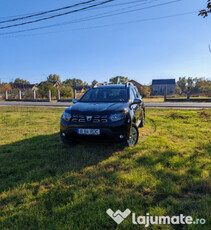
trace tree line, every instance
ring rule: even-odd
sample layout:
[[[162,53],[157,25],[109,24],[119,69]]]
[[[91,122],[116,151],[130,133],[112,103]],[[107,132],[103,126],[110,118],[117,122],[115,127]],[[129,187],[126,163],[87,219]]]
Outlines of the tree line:
[[[69,97],[73,97],[73,88],[76,87],[86,87],[90,85],[86,82],[80,79],[76,78],[71,78],[64,80],[66,81],[61,81],[60,76],[56,74],[50,74],[45,81],[39,83],[34,85],[38,88],[38,97],[39,95],[42,99],[43,98],[47,97],[49,89],[51,92],[52,97],[55,97],[57,93],[57,88],[58,90],[59,88],[61,97],[67,98]],[[30,82],[26,80],[20,78],[16,78],[13,82],[5,83],[1,83],[0,81],[0,94],[4,94],[6,90],[10,92],[12,91],[15,92],[19,89],[21,89],[25,87],[30,84]],[[128,81],[127,77],[120,76],[116,76],[116,77],[111,78],[110,77],[109,82],[103,82],[105,83],[118,84],[122,84]],[[98,82],[97,80],[93,80],[91,84],[92,87],[96,85]],[[30,94],[29,90],[25,89],[25,95]]]
[[[187,77],[189,78],[184,77],[180,77],[176,84],[176,93],[179,94],[186,94],[189,92],[192,94],[200,94],[211,93],[211,80],[203,78],[195,78]]]
[[[58,87],[60,90],[61,97],[67,98],[69,97],[73,97],[73,87],[86,87],[90,85],[86,82],[77,78],[71,78],[64,80],[66,81],[61,81],[60,76],[56,74],[50,74],[45,81],[41,82],[42,83],[37,84],[39,96],[43,98],[47,96],[50,89],[53,97],[56,97]],[[211,91],[211,80],[204,78],[180,77],[176,83],[175,88],[176,94],[181,95],[187,94],[189,92],[192,94],[205,94],[210,97]],[[21,86],[28,85],[31,83],[25,79],[16,78],[13,82],[5,83],[0,83],[0,93],[3,94],[6,90],[8,91],[17,90]],[[123,84],[129,80],[127,77],[121,76],[115,76],[117,77],[110,78],[108,82],[103,83],[118,84]],[[147,97],[151,95],[151,84],[143,86],[141,93],[143,97]],[[99,82],[97,80],[93,80],[90,86],[93,87]],[[54,86],[56,82],[58,85]]]

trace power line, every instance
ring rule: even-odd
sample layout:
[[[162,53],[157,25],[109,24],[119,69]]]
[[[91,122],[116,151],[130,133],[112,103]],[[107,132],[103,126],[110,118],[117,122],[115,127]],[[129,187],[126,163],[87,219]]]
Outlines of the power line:
[[[31,14],[33,13],[31,13],[27,13],[25,14],[21,14],[17,15],[9,16],[0,17],[0,19],[9,19],[19,17],[27,16]],[[36,12],[37,15],[37,13],[41,13],[40,12]],[[35,11],[34,13],[32,14],[35,14]]]
[[[117,13],[112,14],[108,14],[109,13],[120,11],[121,10],[116,10],[111,12],[105,13],[102,14],[105,16],[101,16],[98,13],[98,15],[96,15],[91,18],[88,20],[99,19],[107,17],[115,16],[124,14],[129,13],[135,12],[147,9],[155,8],[161,6],[168,5],[176,2],[183,1],[181,0],[172,0],[174,1],[169,1],[167,2],[154,5],[149,6],[136,9],[132,10],[129,10]],[[153,0],[150,2],[158,1],[160,0]],[[99,17],[94,17],[97,16],[99,15],[100,16]],[[106,15],[107,13],[108,15]]]
[[[83,27],[79,28],[71,29],[71,31],[78,31],[82,30],[97,29],[109,27],[123,25],[138,23],[152,21],[160,20],[164,19],[177,17],[189,15],[198,13],[198,9],[197,11],[188,12],[184,13],[169,15],[157,17],[151,18],[142,19],[136,20],[126,21],[121,23],[107,24],[97,26]],[[32,34],[16,36],[6,36],[2,38],[22,37],[31,36],[32,36],[48,34],[52,34],[57,33],[66,32],[67,30],[63,31],[54,31],[42,33]]]
[[[104,12],[99,14],[95,14],[95,15],[82,18],[81,18],[67,22],[54,24],[46,26],[39,27],[26,30],[22,30],[22,32],[27,31],[35,30],[39,29],[43,29],[53,27],[65,25],[74,23],[78,23],[91,20],[98,19],[108,16],[108,17],[116,14],[110,15],[106,15],[111,13],[118,12],[124,10],[125,10],[136,7],[140,5],[148,4],[154,2],[159,1],[161,0],[151,0],[143,3],[144,0],[143,0],[141,4],[139,0],[139,4],[134,5],[129,7],[122,8],[107,12]],[[139,10],[149,9],[148,8],[148,7],[144,8],[139,8]],[[153,7],[155,6],[151,6],[149,8]],[[176,1],[180,1],[182,0],[178,0]],[[135,1],[132,3],[136,2],[138,1]],[[105,7],[104,5],[103,7]],[[127,12],[129,12],[128,10]],[[106,16],[103,16],[104,15]]]
[[[99,9],[104,8],[108,8],[124,5],[129,5],[135,3],[139,2],[137,3],[143,2],[141,3],[145,2],[146,5],[149,0],[134,0],[136,1],[132,1],[120,3],[116,4],[108,5],[96,8]],[[91,9],[89,10],[95,10],[93,9],[95,8]]]
[[[10,25],[2,27],[0,27],[0,29],[5,29],[13,27],[21,26],[23,25],[30,24],[42,21],[47,20],[58,17],[74,13],[88,9],[94,7],[106,4],[110,2],[114,1],[116,0],[109,0],[102,2],[89,6],[79,9],[78,9],[55,15],[43,18],[34,20],[32,21],[25,22],[17,24]]]
[[[139,8],[135,10],[128,10],[129,9],[136,7],[140,5],[143,5],[158,1],[161,1],[159,0],[152,0],[147,2],[146,2],[137,4],[132,6],[111,11],[102,13],[87,17],[72,21],[73,23],[78,22],[82,22],[90,20],[99,19],[106,17],[115,16],[121,14],[128,13],[136,11],[138,11],[151,8],[160,6],[160,4],[146,7]],[[110,13],[118,12],[120,11],[121,13],[113,14]],[[173,3],[178,1],[182,1],[180,0],[177,0],[173,1]],[[122,12],[121,12],[122,10],[126,10],[128,11]],[[166,3],[162,3],[164,4],[161,4],[162,5],[166,5]],[[62,25],[62,23],[58,24],[61,25]],[[68,24],[70,23],[69,21]],[[168,2],[167,4],[169,4]],[[104,15],[106,16],[103,16]]]
[[[5,33],[1,33],[0,35],[4,35],[20,33],[25,32],[31,31],[48,28],[60,26],[66,25],[74,23],[76,23],[93,20],[97,19],[101,19],[102,18],[114,16],[122,14],[129,13],[142,10],[148,9],[165,5],[174,3],[182,0],[174,0],[172,1],[163,3],[146,7],[138,8],[139,9],[130,10],[122,12],[121,12],[114,14],[109,14],[107,13],[111,13],[122,10],[120,9],[110,12],[99,14],[89,17],[82,18],[77,20],[67,22],[54,24],[52,25],[27,29],[16,31],[9,32]],[[154,0],[152,1],[156,1],[158,0]],[[104,15],[107,14],[109,15]],[[125,9],[124,7],[123,9]]]
[[[38,12],[28,13],[10,16],[0,17],[0,19],[8,19],[8,20],[13,18],[27,16],[37,14],[43,13],[43,10],[42,12]],[[111,7],[113,7],[123,5],[132,4],[136,2],[145,2],[149,0],[134,0],[136,1],[131,1],[122,3],[114,4],[110,6],[104,6],[104,8]],[[98,7],[98,9],[100,9],[103,7]]]
[[[71,8],[72,8],[82,5],[88,4],[97,0],[90,0],[88,1],[79,3],[72,5],[71,5],[64,7],[56,9],[46,11],[42,12],[29,15],[28,16],[20,17],[8,20],[2,21],[0,21],[0,24],[5,23],[12,22],[25,19],[34,17],[39,16],[46,14],[55,12],[68,9]]]

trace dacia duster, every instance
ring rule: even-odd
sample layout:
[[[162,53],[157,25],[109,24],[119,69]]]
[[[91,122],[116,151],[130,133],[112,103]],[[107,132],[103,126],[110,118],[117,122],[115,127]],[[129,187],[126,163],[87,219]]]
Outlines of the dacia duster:
[[[130,83],[119,85],[100,85],[90,89],[82,96],[80,100],[76,99],[72,99],[74,104],[66,109],[62,115],[60,126],[60,136],[63,143],[71,143],[83,136],[92,136],[94,141],[96,136],[103,136],[109,137],[118,142],[122,142],[128,146],[132,147],[136,145],[138,141],[139,135],[138,127],[143,127],[145,119],[145,108],[140,94],[136,86]]]

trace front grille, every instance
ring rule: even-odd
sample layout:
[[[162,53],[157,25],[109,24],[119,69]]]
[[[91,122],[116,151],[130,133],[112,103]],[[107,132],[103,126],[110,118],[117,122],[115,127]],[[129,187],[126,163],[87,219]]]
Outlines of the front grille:
[[[86,115],[82,114],[73,114],[72,117],[72,122],[77,122],[82,123],[86,122],[95,123],[107,123],[108,121],[108,116],[106,115],[88,115],[84,114]]]

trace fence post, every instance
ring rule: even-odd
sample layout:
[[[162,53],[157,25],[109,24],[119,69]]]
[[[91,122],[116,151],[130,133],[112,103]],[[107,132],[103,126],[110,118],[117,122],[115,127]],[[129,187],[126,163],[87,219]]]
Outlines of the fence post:
[[[74,94],[74,100],[76,97],[76,89],[72,90],[75,92],[73,92]]]
[[[33,100],[36,100],[36,90],[33,90]]]
[[[60,101],[61,97],[60,99],[60,90],[58,88],[57,93],[57,101]]]
[[[19,90],[18,93],[18,100],[21,100],[22,99],[21,90]]]
[[[51,102],[51,90],[49,90],[48,93],[48,101]]]
[[[190,100],[190,88],[188,86],[187,96],[187,100]]]
[[[164,103],[166,101],[167,97],[167,87],[165,87],[164,96]]]
[[[5,94],[5,100],[8,100],[8,91],[6,89]]]

